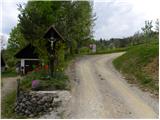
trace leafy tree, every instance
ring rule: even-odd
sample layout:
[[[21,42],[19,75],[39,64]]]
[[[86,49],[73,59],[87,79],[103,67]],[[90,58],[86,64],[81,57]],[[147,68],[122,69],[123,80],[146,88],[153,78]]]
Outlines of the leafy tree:
[[[148,21],[150,20],[146,21],[145,20],[145,25],[146,26],[142,27],[142,32],[143,30],[144,34],[148,34],[147,35],[151,34],[153,25],[152,26],[152,21]]]
[[[43,55],[40,56],[46,56],[45,43],[43,39],[43,35],[46,30],[50,25],[54,24],[60,33],[64,36],[65,40],[67,40],[66,45],[67,49],[70,49],[70,54],[72,54],[76,51],[74,50],[77,49],[83,45],[84,42],[85,44],[88,39],[85,38],[91,38],[93,18],[92,20],[92,10],[91,3],[87,1],[49,1],[45,2],[41,1],[29,1],[24,9],[20,5],[19,9],[21,13],[19,16],[20,24],[20,29],[21,31],[24,35],[25,39],[29,41],[36,46],[37,46],[37,50]]]
[[[144,36],[147,42],[148,39],[149,41],[153,32],[152,30],[153,26],[152,23],[152,19],[151,21],[147,20],[149,21],[145,21],[145,25],[146,26],[142,27],[143,34],[144,32]]]
[[[33,44],[36,48],[36,50],[39,54],[42,61],[47,62],[48,62],[48,59],[49,55],[46,48],[46,40],[42,39],[45,32],[48,28],[49,26],[54,24],[57,29],[62,35],[66,41],[65,45],[60,43],[56,46],[57,48],[57,52],[59,63],[63,63],[64,59],[64,54],[73,55],[77,50],[77,54],[81,47],[86,46],[91,42],[92,36],[92,30],[93,26],[94,18],[92,14],[92,3],[88,1],[33,1],[27,1],[29,2],[25,6],[19,5],[19,9],[20,13],[18,17],[19,18],[19,22],[16,27],[13,28],[10,34],[10,38],[8,42],[7,49],[4,53],[5,53],[5,58],[7,58],[10,67],[14,67],[16,60],[13,55],[29,43]],[[65,52],[64,50],[65,47]]]
[[[0,38],[1,36],[1,42],[0,40],[1,44],[0,42],[1,48],[1,50],[5,49],[6,44],[6,40],[3,34],[2,36],[1,34]]]
[[[159,20],[158,18],[155,22],[155,29],[158,34],[159,32]]]
[[[27,40],[26,42],[23,36],[23,35],[20,30],[19,25],[17,25],[17,26],[13,28],[10,34],[10,36],[8,40],[7,48],[8,49],[4,50],[3,55],[4,53],[4,57],[8,66],[11,68],[15,67],[16,62],[17,62],[16,58],[14,58],[14,55],[27,44]]]
[[[17,25],[17,26],[13,28],[10,34],[10,39],[9,37],[8,42],[7,49],[9,49],[16,50],[16,51],[21,49],[27,44],[27,40],[26,42],[25,40],[22,33],[21,33],[19,25]]]
[[[36,47],[36,51],[39,53],[40,57],[44,62],[48,62],[48,54],[46,46],[46,40],[43,39],[43,36],[45,32],[48,28],[50,26],[53,24],[56,26],[57,25],[58,17],[61,16],[61,11],[59,10],[61,7],[61,2],[57,1],[54,2],[50,1],[44,1],[46,2],[40,1],[29,1],[24,9],[20,5],[20,8],[19,9],[21,13],[19,16],[20,25],[20,29],[24,36],[27,41],[28,41]]]

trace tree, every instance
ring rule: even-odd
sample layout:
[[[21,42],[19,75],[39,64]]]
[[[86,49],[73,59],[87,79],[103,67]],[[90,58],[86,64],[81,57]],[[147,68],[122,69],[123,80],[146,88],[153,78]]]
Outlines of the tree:
[[[6,40],[4,36],[5,35],[1,35],[0,37],[1,37],[0,41],[1,39],[0,43],[1,42],[0,44],[1,46],[1,50],[5,49],[6,44]]]
[[[93,19],[92,18],[92,10],[91,3],[87,1],[49,1],[45,2],[41,1],[29,1],[26,6],[25,8],[19,7],[19,9],[21,13],[19,16],[20,25],[20,29],[24,36],[26,40],[28,40],[33,44],[35,44],[39,50],[39,51],[44,50],[39,53],[43,53],[43,51],[46,51],[45,48],[45,43],[43,39],[43,35],[46,30],[50,25],[54,24],[55,26],[58,30],[68,42],[66,42],[66,47],[70,48],[70,53],[74,53],[76,48],[77,49],[83,45],[83,43],[85,43],[87,39],[85,38],[91,38],[92,30]]]
[[[8,49],[17,50],[15,51],[22,49],[27,43],[27,41],[25,40],[23,35],[20,30],[20,26],[18,24],[17,26],[13,28],[10,34],[10,39],[9,37],[7,47]]]
[[[152,19],[151,21],[147,20],[149,21],[145,21],[145,25],[146,26],[142,27],[143,34],[144,32],[144,38],[145,36],[146,40],[149,40],[150,39],[153,32],[152,30],[153,26],[152,23]]]
[[[158,34],[159,32],[159,20],[158,18],[155,22],[155,29]]]
[[[60,10],[62,2],[56,1],[55,2],[51,1],[29,1],[24,9],[20,5],[20,8],[19,9],[21,13],[20,12],[19,19],[20,29],[26,40],[28,41],[35,46],[36,50],[39,54],[40,59],[47,63],[49,58],[48,59],[49,55],[47,51],[46,44],[46,40],[43,39],[44,32],[48,29],[49,25],[50,27],[53,23],[56,27],[59,19],[60,21],[61,12]]]
[[[92,35],[93,20],[92,15],[92,9],[91,2],[85,1],[33,1],[29,1],[24,9],[21,5],[19,5],[19,9],[20,13],[19,16],[19,20],[20,30],[24,37],[26,41],[28,41],[36,47],[36,50],[39,54],[41,59],[44,61],[48,62],[49,56],[49,55],[46,48],[46,40],[42,39],[45,32],[48,28],[49,26],[54,24],[56,28],[62,35],[66,41],[67,42],[63,45],[64,44],[59,44],[57,48],[57,52],[58,56],[64,56],[61,54],[74,54],[76,50],[78,52],[79,48],[87,43],[91,39]],[[64,52],[60,49],[64,49],[65,48]],[[62,59],[65,57],[61,57]],[[63,62],[58,62],[61,63]]]
[[[17,62],[16,58],[14,58],[14,55],[27,44],[27,40],[26,42],[23,36],[23,35],[20,30],[19,25],[17,25],[17,26],[13,28],[10,34],[10,36],[8,40],[7,48],[8,49],[4,50],[3,54],[6,61],[7,65],[11,68],[15,67],[16,62]]]

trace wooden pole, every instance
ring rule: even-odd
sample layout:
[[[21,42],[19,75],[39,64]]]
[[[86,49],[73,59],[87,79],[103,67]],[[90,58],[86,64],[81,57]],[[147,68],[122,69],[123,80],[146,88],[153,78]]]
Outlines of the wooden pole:
[[[17,90],[16,99],[18,100],[20,93],[20,79],[17,79]]]
[[[54,58],[52,53],[50,60],[50,76],[53,77],[54,67],[54,59],[52,58]]]

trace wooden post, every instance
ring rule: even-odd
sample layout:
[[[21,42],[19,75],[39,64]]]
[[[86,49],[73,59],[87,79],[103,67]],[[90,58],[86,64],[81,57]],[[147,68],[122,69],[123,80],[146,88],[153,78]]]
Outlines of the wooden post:
[[[55,72],[55,62],[56,56],[55,58],[56,54],[55,47],[55,42],[53,45],[53,49],[51,49],[52,53],[51,51],[50,60],[50,71],[51,73],[50,72],[51,77],[53,77]]]
[[[53,77],[54,67],[54,62],[53,55],[51,55],[50,62],[50,73],[51,79]]]
[[[16,93],[17,91],[16,98],[18,100],[20,92],[20,79],[17,79],[17,89]]]

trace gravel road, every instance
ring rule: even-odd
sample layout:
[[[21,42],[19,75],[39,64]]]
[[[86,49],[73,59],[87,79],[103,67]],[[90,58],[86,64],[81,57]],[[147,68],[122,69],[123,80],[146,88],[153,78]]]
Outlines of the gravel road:
[[[113,54],[86,56],[79,60],[75,62],[75,63],[71,68],[69,72],[72,83],[72,91],[71,89],[72,98],[64,117],[67,118],[158,118],[158,99],[151,96],[151,94],[142,91],[134,85],[128,84],[123,76],[113,67],[112,62],[115,58],[123,54],[124,53],[113,53]]]

